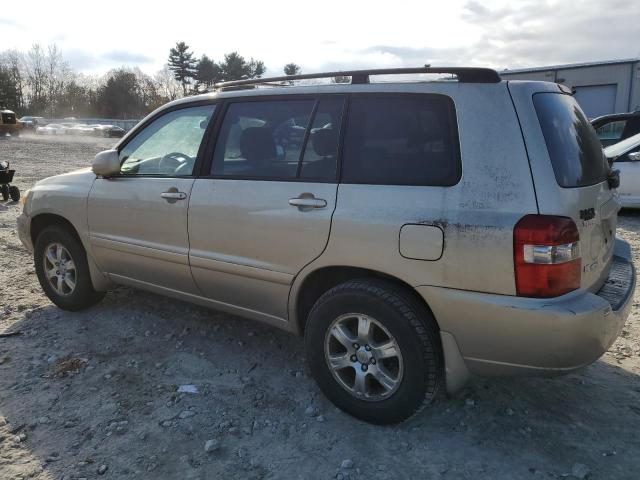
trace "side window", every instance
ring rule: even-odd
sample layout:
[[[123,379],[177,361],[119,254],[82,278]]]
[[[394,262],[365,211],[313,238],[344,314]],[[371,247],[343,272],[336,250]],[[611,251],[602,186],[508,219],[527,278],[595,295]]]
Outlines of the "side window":
[[[315,100],[284,100],[282,101],[256,101],[231,103],[228,108],[218,136],[212,168],[212,175],[264,179],[280,179],[297,178],[298,165],[306,136],[306,132],[314,109]]]
[[[301,165],[300,178],[310,181],[314,180],[329,181],[336,178],[337,170],[337,160],[339,136],[342,123],[342,114],[344,106],[344,97],[332,98],[328,97],[320,100],[316,111],[306,145]]]
[[[455,185],[461,177],[461,166],[455,112],[452,100],[444,95],[377,95],[353,96],[345,140],[343,167],[343,183],[404,185],[445,186]]]
[[[621,138],[627,122],[625,119],[620,121],[615,121],[607,123],[598,128],[596,132],[600,140],[608,142],[608,144],[614,143],[620,140]]]
[[[158,118],[140,132],[120,151],[121,175],[192,176],[195,162],[206,127],[214,112],[215,104],[185,108],[167,113]]]

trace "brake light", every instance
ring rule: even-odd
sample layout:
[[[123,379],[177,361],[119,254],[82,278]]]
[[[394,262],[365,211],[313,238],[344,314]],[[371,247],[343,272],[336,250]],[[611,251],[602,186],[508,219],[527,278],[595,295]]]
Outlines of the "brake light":
[[[526,215],[514,226],[514,261],[517,295],[528,297],[553,297],[565,294],[580,287],[581,274],[581,264],[579,238],[579,233],[576,224],[571,218],[545,215]]]

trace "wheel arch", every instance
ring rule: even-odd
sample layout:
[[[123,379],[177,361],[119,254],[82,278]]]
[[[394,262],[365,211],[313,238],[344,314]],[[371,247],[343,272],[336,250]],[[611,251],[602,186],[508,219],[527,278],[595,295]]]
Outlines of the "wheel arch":
[[[291,292],[289,313],[293,331],[298,335],[304,335],[307,317],[315,303],[323,293],[336,286],[347,281],[358,279],[374,279],[383,280],[401,287],[411,295],[431,313],[436,322],[436,326],[439,327],[431,309],[424,298],[408,283],[397,277],[377,270],[350,266],[324,266],[310,272],[295,282]]]
[[[90,251],[80,235],[78,230],[73,223],[63,216],[55,213],[50,213],[40,213],[32,217],[30,223],[30,238],[34,247],[39,234],[46,228],[52,226],[58,226],[64,228],[72,234],[83,246],[85,250],[93,286],[96,291],[106,291],[111,286],[111,282],[104,275],[96,264]]]
[[[298,335],[304,335],[307,317],[315,303],[323,293],[339,284],[350,280],[370,278],[387,281],[402,288],[430,312],[440,336],[442,351],[447,393],[452,394],[458,391],[468,382],[471,377],[459,348],[453,335],[448,332],[442,330],[437,318],[425,298],[412,286],[398,277],[377,270],[348,266],[324,266],[311,271],[302,278],[298,278],[294,285],[290,294],[290,316],[291,330]]]

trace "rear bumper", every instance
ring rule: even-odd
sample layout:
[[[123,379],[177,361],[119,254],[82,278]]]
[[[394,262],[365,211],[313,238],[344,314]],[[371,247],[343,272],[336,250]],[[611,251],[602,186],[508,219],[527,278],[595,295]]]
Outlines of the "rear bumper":
[[[594,362],[608,349],[618,336],[630,312],[636,280],[629,245],[616,239],[616,248],[609,277],[600,291],[596,294],[581,289],[553,299],[537,299],[487,294],[430,287],[417,287],[431,308],[444,335],[451,335],[468,372],[479,375],[548,375],[568,372]],[[445,358],[457,356],[445,351]],[[451,372],[452,376],[460,376],[459,372]]]

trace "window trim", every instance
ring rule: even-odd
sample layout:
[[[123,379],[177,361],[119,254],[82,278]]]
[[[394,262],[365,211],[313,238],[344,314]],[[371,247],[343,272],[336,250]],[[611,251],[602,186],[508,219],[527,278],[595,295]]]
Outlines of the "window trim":
[[[384,186],[407,187],[450,188],[459,184],[462,178],[462,172],[463,168],[462,163],[458,120],[456,107],[454,99],[449,95],[443,93],[429,92],[422,93],[414,92],[358,92],[349,94],[349,99],[347,108],[343,117],[343,129],[341,132],[339,161],[340,159],[339,176],[339,183],[346,185],[363,185]],[[346,143],[346,131],[348,130],[349,122],[352,111],[352,99],[361,97],[384,98],[410,98],[441,97],[447,102],[448,112],[451,116],[451,123],[453,139],[452,145],[454,149],[454,161],[456,161],[457,175],[455,181],[450,184],[437,185],[420,183],[387,183],[383,182],[377,183],[366,182],[344,181],[343,174],[344,151]]]
[[[346,116],[349,100],[349,93],[306,94],[279,94],[248,96],[241,96],[218,100],[222,104],[216,114],[215,125],[209,135],[203,161],[197,176],[198,179],[226,180],[261,181],[307,183],[317,183],[338,184],[340,180],[342,153],[341,145],[346,125]],[[236,175],[215,175],[211,173],[215,149],[224,119],[231,104],[237,103],[302,100],[311,100],[315,101],[310,120],[309,127],[305,133],[305,139],[301,153],[303,158],[308,135],[320,101],[327,98],[338,98],[343,100],[343,106],[339,137],[338,141],[336,173],[333,179],[323,179],[288,177],[267,177]]]
[[[178,175],[146,174],[127,175],[119,173],[109,178],[123,178],[127,179],[136,178],[160,178],[193,179],[197,178],[200,166],[203,160],[203,155],[206,145],[209,141],[209,134],[218,116],[220,100],[216,99],[207,99],[184,103],[162,109],[149,117],[143,122],[134,127],[131,133],[122,143],[118,144],[116,150],[119,155],[126,146],[150,125],[158,119],[173,112],[190,108],[205,106],[213,106],[213,113],[201,140],[196,157],[191,175]],[[124,162],[124,160],[120,162],[120,167]]]

